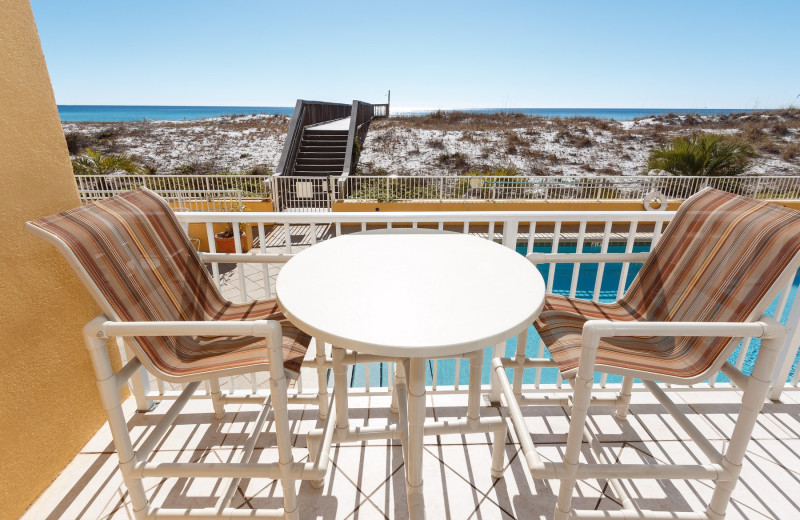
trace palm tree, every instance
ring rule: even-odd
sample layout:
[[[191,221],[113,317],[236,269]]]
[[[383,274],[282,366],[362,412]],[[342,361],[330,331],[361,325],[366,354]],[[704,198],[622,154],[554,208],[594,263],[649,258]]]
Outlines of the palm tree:
[[[703,133],[685,137],[677,137],[669,143],[651,151],[646,170],[664,170],[675,175],[692,176],[731,176],[745,173],[750,167],[750,160],[757,155],[752,147],[747,142],[722,135]]]
[[[130,174],[139,174],[143,173],[143,169],[128,156],[120,154],[105,155],[100,152],[86,148],[82,154],[72,160],[74,174],[79,175],[107,175],[118,172],[124,172]]]

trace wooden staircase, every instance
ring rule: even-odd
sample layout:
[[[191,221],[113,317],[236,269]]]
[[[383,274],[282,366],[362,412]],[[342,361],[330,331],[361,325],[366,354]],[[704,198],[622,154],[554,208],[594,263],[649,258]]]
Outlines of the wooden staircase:
[[[317,129],[313,127],[304,128],[301,142],[293,170],[293,175],[298,176],[341,175],[344,167],[348,142],[348,130],[339,130]]]
[[[358,157],[354,151],[363,144],[371,121],[376,118],[389,116],[389,104],[371,104],[355,100],[351,105],[314,101],[298,100],[290,124],[283,150],[274,174],[270,180],[271,197],[277,211],[330,211],[333,200],[339,197],[339,181],[355,171]]]

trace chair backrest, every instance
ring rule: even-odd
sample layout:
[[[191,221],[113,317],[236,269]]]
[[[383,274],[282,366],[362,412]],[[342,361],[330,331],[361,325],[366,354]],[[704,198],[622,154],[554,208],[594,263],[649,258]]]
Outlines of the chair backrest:
[[[26,229],[57,247],[73,268],[109,319],[121,321],[200,321],[212,318],[230,304],[221,295],[168,204],[154,192],[142,188],[27,223]],[[148,367],[168,379],[182,359],[192,355],[193,339],[177,337],[137,337],[128,342]]]
[[[225,302],[168,204],[155,193],[144,187],[28,223],[29,229],[44,231],[46,239],[58,246],[62,253],[71,253],[92,283],[88,288],[109,318],[127,321],[204,320],[204,309],[217,307]]]
[[[643,320],[658,321],[736,322],[758,319],[797,269],[800,249],[800,212],[773,204],[712,189],[706,188],[682,204],[626,293],[618,303]],[[730,341],[724,338],[690,338],[685,346],[699,353],[711,364]]]

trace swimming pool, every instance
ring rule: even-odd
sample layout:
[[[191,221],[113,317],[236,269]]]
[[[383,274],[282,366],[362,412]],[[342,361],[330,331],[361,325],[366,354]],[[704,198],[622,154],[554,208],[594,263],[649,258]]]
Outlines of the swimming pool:
[[[622,263],[606,263],[604,269],[603,278],[600,289],[599,300],[603,302],[614,302],[617,297],[617,291],[622,270]],[[585,263],[580,266],[576,294],[577,298],[592,299],[598,267],[598,263]],[[553,293],[568,295],[570,287],[573,268],[573,264],[556,264],[553,281]],[[455,380],[456,360],[446,359],[435,362],[437,385],[446,386],[453,385]],[[374,363],[369,365],[369,386],[388,386],[388,367],[386,363]],[[526,347],[527,357],[538,357],[540,352],[540,338],[534,327],[530,326],[528,330]],[[749,374],[753,368],[761,340],[753,339],[744,359],[742,370]],[[359,365],[351,372],[350,387],[365,387],[367,371],[364,365]],[[786,323],[794,297],[800,283],[800,271],[795,277],[786,307],[781,318],[781,323]],[[483,384],[487,384],[489,380],[491,348],[486,348],[484,355],[482,378]],[[551,384],[556,383],[557,370],[553,368],[541,370],[540,383]],[[469,368],[468,363],[460,363],[458,378],[461,385],[467,385]],[[634,279],[642,264],[630,264],[625,283],[626,289]],[[513,356],[516,349],[516,337],[506,342],[506,356]],[[576,253],[575,244],[559,245],[558,253]],[[526,370],[523,380],[524,384],[534,384],[535,370]],[[431,385],[433,381],[434,362],[429,361],[426,384]],[[543,244],[534,247],[534,252],[548,253],[552,252],[551,245]],[[625,246],[621,244],[610,244],[607,252],[625,252]],[[586,253],[600,253],[600,246],[585,245],[582,250]],[[634,245],[633,252],[649,252],[650,244]],[[538,267],[547,283],[549,265],[540,265]],[[766,313],[773,317],[778,303],[776,299]],[[608,375],[608,382],[612,383],[622,381],[620,376]],[[741,344],[730,357],[732,363],[737,359]],[[799,361],[796,356],[789,378],[791,379]],[[717,382],[728,382],[728,378],[722,374],[718,374]],[[523,245],[516,248],[520,254],[525,255],[527,250]],[[546,349],[541,348],[542,357],[550,357]],[[601,376],[596,373],[595,377],[598,382]]]

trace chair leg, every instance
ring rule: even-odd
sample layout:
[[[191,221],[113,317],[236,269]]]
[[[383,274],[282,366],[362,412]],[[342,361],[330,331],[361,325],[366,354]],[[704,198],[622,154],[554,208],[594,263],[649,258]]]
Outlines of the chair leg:
[[[155,410],[157,403],[147,398],[147,394],[150,390],[149,381],[149,377],[146,369],[142,367],[138,370],[138,374],[134,375],[129,381],[129,386],[137,404],[137,412],[141,413],[145,413]],[[122,338],[117,338],[117,344],[125,353],[128,361],[136,357],[133,351]]]
[[[482,370],[484,350],[480,350],[468,354],[469,358],[469,377],[467,421],[480,421],[481,374]],[[496,478],[503,478],[505,446],[506,428],[493,432],[491,475]]]
[[[630,376],[623,376],[622,386],[620,392],[617,396],[616,418],[621,421],[627,420],[627,416],[631,400],[632,388],[634,381],[634,377]]]
[[[579,464],[580,451],[584,435],[585,423],[592,393],[594,367],[599,337],[592,334],[587,335],[585,329],[578,372],[573,383],[574,391],[572,413],[564,459],[564,477],[560,479],[559,493],[554,515],[554,520],[565,520],[570,518],[572,497],[577,480],[576,477]]]
[[[347,398],[347,366],[344,362],[345,350],[339,347],[333,346],[332,353],[334,384],[334,404],[336,412],[336,429],[346,431],[349,429],[349,408]],[[309,450],[310,458],[315,457],[318,447],[317,440],[309,436]],[[319,489],[324,486],[324,479],[310,481],[311,488]]]
[[[223,402],[221,398],[221,392],[219,383],[219,379],[213,378],[209,379],[209,383],[211,390],[211,398],[214,411],[215,418],[219,420],[223,419],[225,415],[225,407]]]
[[[283,369],[284,363],[283,354],[281,349],[282,337],[281,327],[279,326],[271,330],[269,352],[269,370],[270,391],[280,464],[285,478],[280,479],[282,489],[284,496],[284,507],[285,519],[292,520],[299,518],[297,500],[296,479],[287,478],[287,474],[294,463],[288,417],[288,381]]]
[[[758,417],[770,388],[772,373],[779,353],[783,346],[785,334],[785,328],[782,333],[778,333],[768,339],[762,339],[761,345],[752,374],[749,378],[746,390],[743,395],[741,408],[727,449],[722,462],[723,466],[729,474],[726,479],[717,481],[715,489],[706,511],[709,518],[715,520],[722,520],[725,516],[727,507],[732,493],[738,481],[745,453]]]
[[[135,518],[139,520],[145,518],[149,505],[141,478],[134,477],[131,472],[133,466],[137,461],[127,424],[121,405],[120,397],[115,376],[106,347],[106,340],[100,327],[106,321],[104,317],[90,321],[84,329],[84,337],[86,346],[89,352],[94,371],[102,405],[105,409],[119,461],[119,465],[123,480],[130,496]]]
[[[317,371],[318,387],[318,397],[319,401],[318,406],[318,416],[320,420],[325,420],[328,415],[328,400],[327,381],[328,369],[320,365],[326,361],[325,342],[318,338],[316,338],[316,361],[318,364]]]

